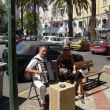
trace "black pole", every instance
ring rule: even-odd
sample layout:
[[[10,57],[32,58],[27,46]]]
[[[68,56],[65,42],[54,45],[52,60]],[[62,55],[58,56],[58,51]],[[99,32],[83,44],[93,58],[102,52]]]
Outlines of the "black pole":
[[[15,23],[15,0],[8,0],[8,65],[9,81],[9,98],[10,110],[18,110],[17,101],[18,93],[17,82],[16,67],[16,50],[15,35],[15,28],[16,30]]]

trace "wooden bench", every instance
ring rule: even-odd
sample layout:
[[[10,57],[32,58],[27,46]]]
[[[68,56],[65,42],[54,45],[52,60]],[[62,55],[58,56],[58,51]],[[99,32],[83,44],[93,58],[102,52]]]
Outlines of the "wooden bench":
[[[93,76],[98,75],[97,80],[99,85],[100,83],[100,77],[103,72],[104,74],[104,70],[93,70],[93,68],[90,68],[94,66],[93,61],[92,60],[88,60],[86,61],[80,61],[73,63],[75,64],[77,69],[81,69],[84,70],[83,77],[84,75],[84,79],[85,77],[88,82],[88,78]],[[84,71],[87,70],[86,72]]]

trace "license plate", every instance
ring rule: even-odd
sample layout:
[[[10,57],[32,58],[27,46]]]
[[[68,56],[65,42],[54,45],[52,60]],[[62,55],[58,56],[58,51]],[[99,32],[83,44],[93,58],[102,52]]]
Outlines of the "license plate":
[[[93,46],[96,47],[101,47],[99,46]]]

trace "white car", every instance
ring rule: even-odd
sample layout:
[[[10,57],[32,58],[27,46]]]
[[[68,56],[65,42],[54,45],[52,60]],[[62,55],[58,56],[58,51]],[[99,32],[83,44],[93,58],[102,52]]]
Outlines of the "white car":
[[[42,41],[54,43],[63,45],[62,44],[63,40],[63,37],[53,36],[45,36],[42,40]]]
[[[65,46],[69,44],[70,42],[74,40],[74,37],[64,37],[63,42],[64,47]]]
[[[26,38],[26,40],[31,41],[36,41],[37,40],[37,36],[33,35],[28,35]]]
[[[3,44],[8,43],[8,37],[3,35],[4,36],[0,36],[0,44]]]

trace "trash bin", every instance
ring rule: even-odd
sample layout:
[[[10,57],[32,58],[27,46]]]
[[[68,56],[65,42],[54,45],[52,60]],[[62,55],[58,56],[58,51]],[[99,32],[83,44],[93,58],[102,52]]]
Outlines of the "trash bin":
[[[0,97],[4,96],[3,95],[3,79],[5,68],[7,64],[2,62],[0,62]]]

